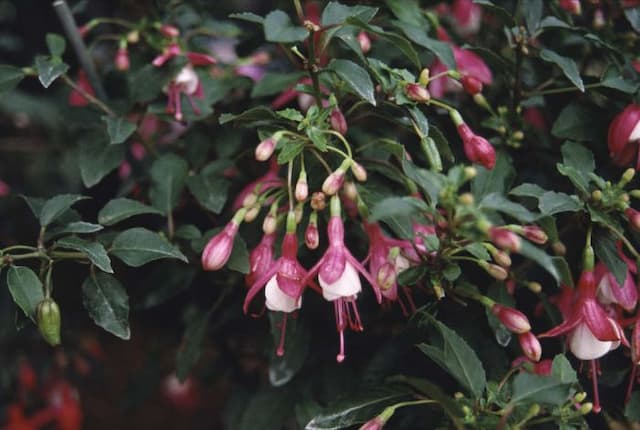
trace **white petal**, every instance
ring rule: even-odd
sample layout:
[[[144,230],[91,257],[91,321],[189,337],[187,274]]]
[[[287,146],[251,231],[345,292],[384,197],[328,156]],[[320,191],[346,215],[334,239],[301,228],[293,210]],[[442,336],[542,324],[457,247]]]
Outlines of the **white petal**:
[[[289,313],[301,308],[301,297],[296,300],[283,292],[278,285],[276,276],[274,275],[267,283],[265,288],[266,306],[269,310]]]
[[[599,358],[603,356],[612,349],[613,342],[607,341],[601,341],[596,338],[585,323],[580,323],[568,336],[570,351],[580,360],[591,360]]]
[[[395,265],[396,272],[399,273],[409,268],[410,264],[409,260],[405,257],[401,255],[398,255],[395,259],[394,263]]]
[[[322,288],[323,296],[327,301],[333,301],[343,297],[352,297],[358,294],[361,290],[361,283],[356,269],[349,262],[345,262],[345,269],[342,275],[334,282],[330,284],[326,283],[319,275],[318,279]]]
[[[617,303],[616,299],[613,293],[611,283],[608,274],[605,274],[598,285],[598,295],[597,297],[599,302],[606,305],[613,303]]]
[[[640,121],[638,121],[631,133],[629,139],[629,141],[634,142],[632,141],[640,140]]]
[[[188,66],[183,67],[179,73],[174,79],[176,84],[182,87],[185,94],[191,95],[195,93],[198,87],[199,81],[198,76],[194,70],[190,65],[186,65]]]

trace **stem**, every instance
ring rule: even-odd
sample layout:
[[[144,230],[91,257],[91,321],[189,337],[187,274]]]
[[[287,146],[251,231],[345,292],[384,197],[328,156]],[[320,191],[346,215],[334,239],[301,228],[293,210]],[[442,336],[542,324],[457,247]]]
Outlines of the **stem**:
[[[100,99],[106,100],[106,94],[99,78],[93,62],[88,52],[71,11],[65,0],[55,0],[53,6],[71,43],[82,68],[86,71],[88,78]]]
[[[293,161],[291,160],[288,164],[287,183],[288,189],[289,207],[289,211],[293,211],[294,209],[293,203],[294,199],[293,198],[292,181]]]
[[[110,117],[115,117],[116,115],[108,106],[98,99],[90,94],[74,82],[65,74],[61,75],[61,76],[65,84],[69,86],[74,90],[78,92],[91,103],[93,104],[105,113]]]
[[[446,103],[436,99],[430,99],[429,104],[442,108],[448,111],[448,112],[455,111],[455,108],[454,108]]]
[[[302,22],[304,19],[304,11],[301,5],[300,0],[293,0],[294,6],[299,19]]]
[[[319,79],[318,74],[318,69],[316,56],[315,37],[315,29],[309,27],[309,36],[308,41],[309,53],[308,70],[313,83],[314,95],[318,107],[322,107],[322,99],[321,95]]]
[[[328,174],[332,174],[332,170],[328,164],[315,148],[316,147],[310,147],[309,149],[310,151],[318,160],[324,167],[328,173]]]
[[[167,217],[167,225],[168,235],[170,240],[174,238],[173,237],[175,232],[175,225],[174,221],[173,212],[169,210]]]
[[[640,253],[635,249],[631,243],[623,234],[618,231],[612,226],[608,224],[602,224],[618,237],[623,243],[628,250],[634,257],[636,260],[640,260]]]
[[[49,255],[53,258],[62,259],[86,259],[86,255],[84,253],[80,252],[74,252],[58,251],[54,251]]]
[[[343,144],[348,154],[348,158],[352,158],[352,151],[350,146],[342,134],[336,131],[332,130],[322,130],[323,133],[327,133],[337,137]]]
[[[10,246],[1,250],[0,251],[0,255],[11,251],[18,250],[23,250],[36,251],[37,249],[36,247],[21,245],[13,245],[15,246]]]
[[[573,86],[569,87],[554,88],[547,90],[533,91],[529,93],[524,93],[524,97],[527,98],[538,96],[563,93],[577,91],[581,91],[577,87]],[[584,89],[589,89],[602,87],[602,83],[595,83],[591,84],[584,85]]]

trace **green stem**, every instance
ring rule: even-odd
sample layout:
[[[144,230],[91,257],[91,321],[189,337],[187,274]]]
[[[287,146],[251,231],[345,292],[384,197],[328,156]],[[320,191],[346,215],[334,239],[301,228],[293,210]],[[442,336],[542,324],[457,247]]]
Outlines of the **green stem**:
[[[607,224],[602,224],[618,237],[623,243],[628,250],[634,257],[636,260],[640,260],[640,253],[635,249],[631,243],[625,236],[612,226]]]
[[[64,83],[69,86],[74,90],[78,92],[86,99],[92,104],[96,106],[110,117],[114,117],[116,116],[115,112],[111,110],[108,106],[98,99],[90,94],[74,82],[64,73],[61,77]]]
[[[309,51],[308,70],[313,83],[314,95],[318,107],[322,107],[322,99],[318,74],[318,68],[316,54],[315,37],[315,31],[313,28],[309,28],[309,32],[308,43]]]
[[[535,91],[528,93],[524,93],[524,97],[528,98],[536,96],[540,96],[553,94],[557,94],[576,91],[580,91],[580,89],[574,86],[570,86],[572,87],[567,87],[555,88],[547,90]],[[592,84],[583,85],[585,89],[589,89],[598,88],[604,86],[600,83],[594,83]]]
[[[0,251],[0,255],[4,254],[11,251],[17,250],[21,250],[36,251],[37,249],[36,247],[21,245],[15,245],[7,247],[1,250]]]

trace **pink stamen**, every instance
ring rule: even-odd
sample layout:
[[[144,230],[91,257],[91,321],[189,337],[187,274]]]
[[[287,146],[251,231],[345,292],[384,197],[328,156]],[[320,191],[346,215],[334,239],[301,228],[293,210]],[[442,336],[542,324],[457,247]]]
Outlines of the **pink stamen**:
[[[288,315],[287,313],[283,313],[283,318],[281,324],[281,334],[279,343],[278,347],[276,351],[276,355],[281,358],[284,354],[284,348],[286,333],[286,326]]]
[[[598,414],[601,410],[598,387],[597,378],[599,371],[597,360],[591,360],[591,373],[593,385],[593,396],[594,394],[593,411],[594,413]]]
[[[340,351],[336,358],[337,362],[339,363],[343,362],[345,358],[344,335],[344,330],[346,326],[346,322],[344,319],[343,299],[341,298],[334,301],[334,308],[336,320],[336,325],[339,333],[340,341]]]
[[[625,399],[625,404],[629,402],[632,394],[632,388],[633,388],[636,377],[637,371],[637,367],[638,367],[636,363],[633,363],[628,385],[626,394]]]
[[[353,318],[351,318],[351,313],[349,313],[350,319],[350,328],[355,331],[363,331],[363,328],[355,300],[350,300],[347,304],[347,309],[349,309],[349,304],[351,305],[351,309],[353,313]]]
[[[193,111],[196,115],[200,115],[201,113],[200,109],[196,106],[192,96],[191,95],[187,95],[187,99]]]

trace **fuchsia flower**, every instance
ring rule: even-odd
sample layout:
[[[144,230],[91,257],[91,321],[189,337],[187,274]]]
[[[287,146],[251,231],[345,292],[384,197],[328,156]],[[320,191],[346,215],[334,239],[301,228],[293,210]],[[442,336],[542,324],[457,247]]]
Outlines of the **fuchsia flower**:
[[[273,247],[275,240],[275,233],[268,234],[264,234],[260,242],[251,252],[249,258],[250,272],[245,277],[245,281],[248,287],[252,285],[273,266],[275,260],[273,256]]]
[[[371,40],[367,33],[363,31],[359,32],[356,38],[360,46],[361,50],[363,54],[367,54],[370,51],[371,47]]]
[[[269,169],[266,174],[245,186],[240,192],[234,201],[232,206],[235,211],[242,206],[245,199],[249,194],[253,193],[258,189],[261,194],[273,188],[281,187],[283,185],[283,181],[278,174],[279,166],[276,160],[272,158],[269,165]]]
[[[495,303],[491,308],[492,312],[503,325],[510,331],[517,334],[522,334],[531,331],[531,326],[527,317],[521,312],[513,308]]]
[[[495,166],[496,160],[496,155],[495,150],[491,144],[484,138],[474,133],[465,122],[463,122],[457,126],[457,131],[463,142],[463,146],[464,152],[469,161],[479,164],[490,170]]]
[[[330,124],[332,129],[343,135],[347,135],[348,128],[346,120],[342,112],[339,107],[335,107],[331,112],[330,117]]]
[[[114,64],[117,70],[121,71],[125,71],[129,70],[130,65],[130,61],[128,51],[126,47],[122,47],[117,50],[114,60]]]
[[[513,232],[505,228],[497,227],[490,227],[488,233],[490,239],[495,245],[504,250],[518,252],[521,246],[521,241],[519,237]]]
[[[611,158],[616,165],[623,166],[631,164],[636,159],[636,169],[640,169],[640,154],[638,154],[638,145],[640,142],[640,105],[636,104],[630,104],[619,114],[614,119],[609,126],[608,135],[608,146]]]
[[[74,89],[69,95],[68,100],[68,105],[75,107],[83,107],[88,105],[89,101],[82,93]],[[84,70],[79,70],[77,79],[76,84],[89,95],[95,96],[95,92],[92,87]]]
[[[9,195],[11,191],[10,187],[7,183],[0,179],[0,197],[5,197]]]
[[[597,386],[597,369],[596,360],[617,347],[622,343],[628,347],[629,344],[619,323],[608,315],[596,298],[596,278],[593,270],[584,270],[579,280],[575,300],[563,323],[538,336],[541,337],[552,337],[567,334],[570,351],[580,360],[590,360],[594,391],[594,412],[598,413],[600,409],[599,398]]]
[[[358,271],[370,283],[380,304],[382,298],[381,293],[375,282],[360,262],[358,262],[344,244],[344,228],[341,216],[340,199],[335,195],[331,200],[331,216],[328,227],[328,238],[329,244],[325,253],[310,271],[305,279],[313,277],[317,274],[323,296],[326,300],[333,302],[337,327],[340,337],[340,351],[336,358],[339,363],[345,359],[344,338],[344,331],[348,325],[354,331],[363,331],[355,300],[362,289]]]
[[[473,0],[455,0],[452,6],[452,14],[456,24],[456,30],[459,35],[463,37],[469,36],[475,34],[479,31],[482,17],[482,11],[481,7],[473,2]]]
[[[580,15],[582,10],[580,0],[559,0],[559,5],[562,9],[571,14],[576,15]]]
[[[458,72],[461,74],[461,81],[467,81],[464,90],[471,90],[472,94],[481,91],[483,85],[490,85],[493,80],[492,72],[482,58],[473,52],[451,44]],[[440,98],[449,92],[457,92],[461,90],[461,86],[455,79],[446,77],[431,80],[428,87],[432,97]],[[436,61],[430,68],[430,74],[433,76],[446,72],[449,68],[437,59]]]
[[[623,286],[619,285],[615,277],[601,261],[595,266],[594,274],[597,285],[597,297],[599,302],[605,305],[613,304],[617,304],[627,311],[632,311],[636,306],[638,299],[638,292],[632,276],[632,271],[635,272],[636,268],[632,263],[627,262],[628,267],[626,272],[626,276]]]
[[[229,221],[222,231],[211,238],[203,251],[201,259],[204,271],[216,271],[222,268],[227,262],[233,249],[234,238],[237,233],[239,226],[243,219],[246,212],[246,209],[240,209],[236,214],[231,221]]]

